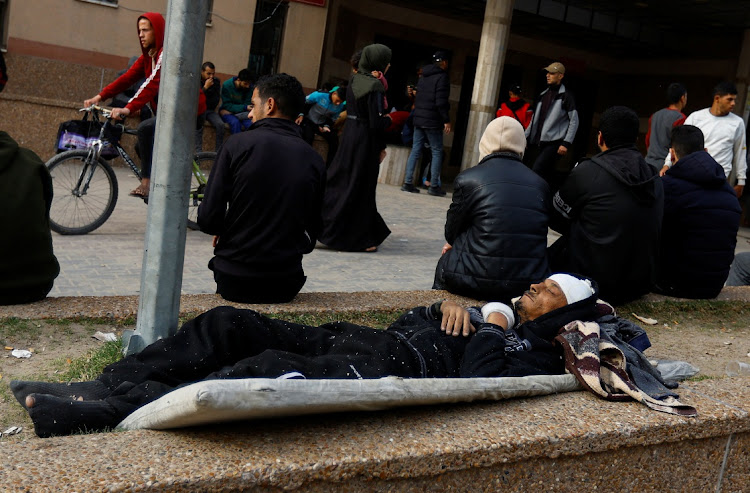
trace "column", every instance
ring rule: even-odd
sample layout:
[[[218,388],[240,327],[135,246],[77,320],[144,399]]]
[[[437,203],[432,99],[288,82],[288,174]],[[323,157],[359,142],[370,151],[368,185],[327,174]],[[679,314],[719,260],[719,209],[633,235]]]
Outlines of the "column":
[[[465,169],[475,166],[479,160],[478,144],[487,125],[494,117],[499,93],[501,76],[508,43],[514,0],[487,0],[471,104],[461,169]]]

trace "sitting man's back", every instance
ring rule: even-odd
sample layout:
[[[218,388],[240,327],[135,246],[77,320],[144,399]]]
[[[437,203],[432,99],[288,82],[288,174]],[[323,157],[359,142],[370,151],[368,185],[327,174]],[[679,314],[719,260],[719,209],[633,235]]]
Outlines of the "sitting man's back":
[[[700,129],[690,124],[672,129],[670,151],[674,164],[663,177],[665,200],[658,282],[656,290],[666,295],[689,298],[713,298],[720,292],[727,278],[734,254],[741,213],[739,202],[733,189],[728,183],[722,166],[704,150],[704,137]]]
[[[214,257],[208,265],[214,272],[218,293],[230,301],[264,303],[287,302],[294,298],[306,280],[302,267],[302,254],[312,251],[322,226],[321,208],[325,179],[324,161],[301,137],[294,120],[304,106],[304,95],[300,83],[293,77],[286,74],[277,74],[260,79],[254,90],[253,124],[249,131],[232,136],[223,146],[211,173],[203,202],[199,208],[198,221],[202,231],[216,236]]]
[[[59,272],[59,265],[53,253],[49,219],[49,212],[52,200],[52,182],[49,172],[39,157],[30,150],[21,147],[5,132],[0,131],[0,188],[2,223],[6,231],[0,246],[0,305],[27,303],[45,298]]]
[[[436,269],[434,288],[486,300],[508,300],[533,282],[546,277],[549,273],[546,250],[550,203],[550,192],[545,180],[525,166],[521,160],[525,146],[524,128],[516,119],[504,116],[491,121],[480,140],[480,154],[484,157],[478,165],[459,174],[454,183],[453,201],[448,211],[445,232],[447,243]]]
[[[552,228],[564,235],[548,249],[551,270],[575,272],[597,279],[603,298],[617,304],[629,301],[649,292],[655,280],[664,201],[663,186],[656,170],[647,164],[635,145],[639,129],[639,119],[633,110],[625,107],[611,107],[602,114],[597,143],[602,152],[578,164],[553,199]]]

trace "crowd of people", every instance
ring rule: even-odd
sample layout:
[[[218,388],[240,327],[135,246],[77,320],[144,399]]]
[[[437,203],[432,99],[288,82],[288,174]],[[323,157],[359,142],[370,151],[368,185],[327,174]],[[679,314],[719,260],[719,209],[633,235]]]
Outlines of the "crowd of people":
[[[128,414],[179,386],[206,379],[258,377],[283,378],[331,378],[520,376],[563,373],[561,329],[576,319],[614,327],[610,335],[628,351],[648,348],[642,333],[614,316],[612,307],[598,298],[620,305],[651,291],[688,298],[716,297],[729,275],[741,213],[739,202],[746,176],[745,124],[731,112],[738,92],[730,82],[717,85],[711,107],[684,116],[688,93],[680,83],[668,88],[668,106],[651,117],[646,159],[638,149],[639,117],[630,107],[614,106],[601,113],[596,143],[600,152],[576,165],[563,182],[553,173],[572,146],[579,124],[574,97],[562,82],[566,69],[561,62],[546,65],[547,86],[532,105],[522,100],[520,86],[512,84],[507,101],[482,133],[479,163],[458,175],[446,217],[444,247],[436,267],[434,287],[488,302],[479,311],[446,301],[408,311],[384,331],[343,323],[314,327],[273,320],[252,311],[218,307],[186,323],[180,331],[107,368],[96,380],[71,384],[13,381],[11,390],[30,415],[40,437],[113,427]],[[375,206],[377,176],[386,148],[386,132],[394,123],[387,97],[391,49],[375,43],[354,54],[350,82],[305,95],[300,81],[288,74],[267,75],[254,82],[246,68],[222,84],[211,61],[202,64],[196,138],[199,146],[204,120],[215,126],[217,156],[197,216],[201,230],[214,236],[214,256],[209,263],[221,297],[241,303],[283,303],[294,299],[306,281],[301,258],[317,246],[353,252],[375,252],[391,232]],[[417,162],[428,143],[431,156],[429,194],[444,197],[441,181],[443,135],[451,133],[447,52],[438,51],[422,70],[409,110],[414,137],[402,189],[413,194]],[[42,163],[0,132],[0,152],[9,162],[24,161],[23,173],[13,176],[14,187],[29,184],[24,196],[45,199],[22,207],[18,220],[41,223],[40,229],[23,228],[42,246],[33,261],[39,271],[26,288],[11,290],[0,284],[0,303],[24,303],[45,297],[59,269],[51,249],[49,230],[50,177]],[[133,116],[148,105],[155,114],[165,22],[158,13],[139,16],[137,23],[142,54],[125,73],[84,104],[95,104],[114,96],[141,78],[146,79],[127,103],[113,111],[113,118]],[[140,122],[139,143],[145,179],[132,195],[147,197],[155,115]],[[326,161],[309,144],[317,133],[329,143]],[[655,376],[659,398],[675,397]],[[562,236],[548,248],[547,233],[551,227]],[[345,119],[339,142],[335,121]],[[234,135],[224,141],[224,123]]]

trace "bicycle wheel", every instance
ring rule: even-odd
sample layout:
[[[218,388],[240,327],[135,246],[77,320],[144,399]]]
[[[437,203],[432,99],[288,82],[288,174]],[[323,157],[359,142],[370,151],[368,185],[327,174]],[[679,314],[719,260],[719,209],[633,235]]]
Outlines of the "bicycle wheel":
[[[215,162],[216,156],[216,152],[202,152],[194,155],[194,162],[191,177],[191,181],[189,201],[187,227],[193,230],[200,230],[197,221],[197,215],[198,207],[202,201],[205,188],[211,168]],[[195,169],[195,164],[197,164],[199,171]]]
[[[46,163],[52,178],[53,196],[50,212],[50,226],[53,231],[65,235],[79,235],[88,233],[100,227],[111,215],[116,205],[118,190],[118,183],[114,172],[110,165],[102,159],[93,162],[87,150],[73,150],[56,155]]]

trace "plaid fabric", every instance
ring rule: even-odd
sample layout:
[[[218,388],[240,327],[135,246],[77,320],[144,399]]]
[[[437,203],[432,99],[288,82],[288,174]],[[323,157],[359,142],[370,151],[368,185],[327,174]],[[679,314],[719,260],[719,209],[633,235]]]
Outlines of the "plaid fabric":
[[[676,397],[668,396],[662,399],[655,399],[636,386],[626,368],[626,359],[622,350],[616,345],[600,336],[600,326],[594,322],[573,321],[565,326],[555,340],[563,347],[566,370],[575,376],[581,384],[595,394],[611,401],[636,400],[657,411],[684,416],[698,416],[695,408],[682,404]]]

